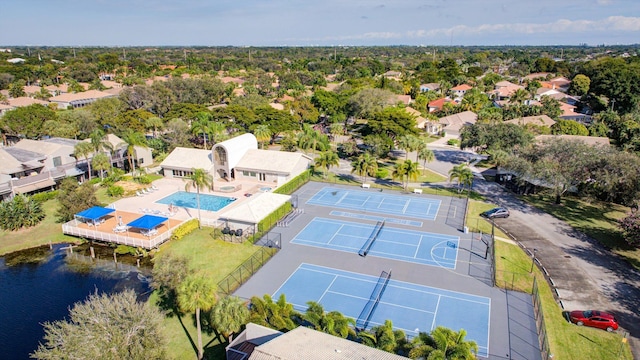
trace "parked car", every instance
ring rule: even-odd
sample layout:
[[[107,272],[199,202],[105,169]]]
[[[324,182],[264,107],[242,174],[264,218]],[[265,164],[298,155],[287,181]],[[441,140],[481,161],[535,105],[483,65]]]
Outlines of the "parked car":
[[[580,310],[570,311],[570,320],[574,323],[579,326],[587,326],[599,328],[610,332],[618,329],[619,325],[617,320],[613,314],[601,311],[593,310],[588,310],[584,311]]]
[[[481,213],[481,216],[488,218],[508,218],[510,214],[509,210],[506,208],[502,207],[498,207]]]

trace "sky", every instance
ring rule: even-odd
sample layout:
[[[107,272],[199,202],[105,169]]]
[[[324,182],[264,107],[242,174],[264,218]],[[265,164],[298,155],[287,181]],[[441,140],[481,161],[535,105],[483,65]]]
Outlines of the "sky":
[[[22,45],[41,46],[227,46],[345,46],[368,45],[575,45],[611,45],[640,43],[640,1],[635,0],[348,0],[0,0],[0,46]]]

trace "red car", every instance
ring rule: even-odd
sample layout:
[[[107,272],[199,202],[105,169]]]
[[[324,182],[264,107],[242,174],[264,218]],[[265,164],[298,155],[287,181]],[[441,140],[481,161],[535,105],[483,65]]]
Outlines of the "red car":
[[[582,310],[570,311],[570,320],[574,323],[579,326],[587,326],[599,328],[610,332],[618,329],[619,325],[617,320],[614,315],[609,313],[600,311],[592,310],[580,311]]]

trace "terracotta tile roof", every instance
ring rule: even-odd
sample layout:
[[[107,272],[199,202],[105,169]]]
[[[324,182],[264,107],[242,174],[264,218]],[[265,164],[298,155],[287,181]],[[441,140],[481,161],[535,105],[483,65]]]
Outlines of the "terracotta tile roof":
[[[461,84],[457,86],[451,88],[452,91],[466,91],[472,89],[472,88],[470,85],[466,84]]]
[[[87,99],[98,99],[107,97],[111,97],[114,95],[112,94],[96,90],[90,90],[85,92],[75,93],[67,93],[56,96],[49,99],[52,102],[68,102]]]
[[[518,118],[506,121],[504,123],[508,123],[520,125],[525,125],[530,124],[548,127],[550,127],[557,122],[552,119],[546,115],[540,115],[536,116],[533,116]]]
[[[9,105],[13,107],[20,107],[29,106],[35,104],[39,104],[47,106],[49,103],[45,101],[40,100],[27,97],[20,97],[16,98],[12,98],[8,99]]]

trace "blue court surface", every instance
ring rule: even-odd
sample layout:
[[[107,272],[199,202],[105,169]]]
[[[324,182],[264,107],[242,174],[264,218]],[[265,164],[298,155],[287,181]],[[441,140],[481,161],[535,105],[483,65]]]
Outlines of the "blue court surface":
[[[379,284],[379,277],[372,276],[303,263],[282,285],[272,297],[276,298],[285,293],[288,302],[293,304],[297,311],[305,312],[308,301],[315,301],[321,304],[326,311],[338,311],[347,316],[355,319],[367,329],[384,323],[387,319],[392,321],[395,328],[403,330],[410,337],[416,336],[418,332],[428,332],[440,325],[457,331],[464,328],[467,332],[466,340],[473,340],[478,344],[480,356],[488,357],[489,331],[489,321],[491,301],[489,298],[414,284],[390,279],[379,295],[377,305],[370,305],[377,303],[370,297]],[[373,309],[368,315],[369,320],[359,318],[366,307]]]
[[[406,219],[392,218],[380,216],[363,214],[359,213],[355,213],[340,211],[331,211],[330,215],[334,216],[338,216],[350,218],[378,221],[384,221],[387,223],[400,224],[410,226],[418,227],[422,227],[423,222],[419,221],[409,220]]]
[[[452,269],[456,269],[456,262],[458,251],[459,237],[447,235],[421,232],[390,227],[385,225],[372,243],[367,255],[392,259]],[[291,243],[357,253],[370,241],[376,227],[375,225],[322,218],[314,218],[308,225],[295,236]]]
[[[325,187],[316,193],[311,199],[307,201],[307,204],[349,209],[385,214],[389,214],[435,221],[441,202],[442,201],[414,195],[398,195],[386,194],[373,190],[368,191]]]

